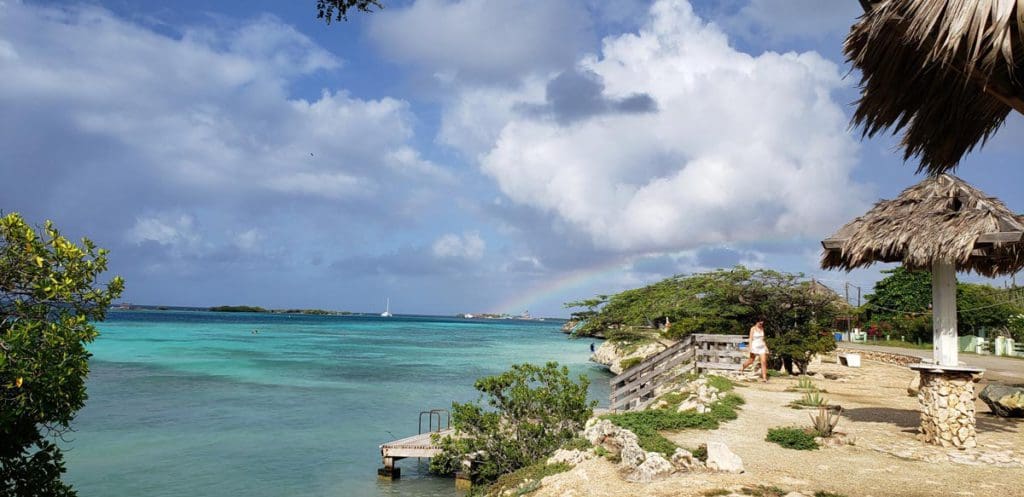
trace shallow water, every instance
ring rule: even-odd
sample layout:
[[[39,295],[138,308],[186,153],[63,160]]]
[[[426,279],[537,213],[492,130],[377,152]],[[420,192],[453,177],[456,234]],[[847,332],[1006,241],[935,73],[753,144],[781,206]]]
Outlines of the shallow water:
[[[418,412],[476,398],[472,385],[477,377],[499,373],[515,363],[556,361],[591,379],[590,397],[607,404],[609,373],[588,361],[590,341],[569,341],[554,322],[481,320],[429,317],[341,317],[154,311],[111,312],[106,322],[100,324],[101,336],[93,344],[87,406],[78,414],[66,444],[67,477],[82,497],[153,496],[455,496],[453,480],[426,475],[426,460],[401,460],[402,479],[391,483],[376,479],[380,442],[417,433]]]

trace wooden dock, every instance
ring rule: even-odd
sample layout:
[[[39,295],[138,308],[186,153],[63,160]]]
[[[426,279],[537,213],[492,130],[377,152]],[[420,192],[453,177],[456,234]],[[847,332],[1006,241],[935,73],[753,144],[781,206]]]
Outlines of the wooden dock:
[[[384,467],[378,470],[378,475],[385,478],[400,478],[400,468],[395,467],[395,461],[406,458],[428,458],[433,457],[440,453],[440,448],[432,442],[432,437],[436,435],[442,438],[453,433],[453,429],[448,429],[427,432],[388,442],[380,445],[381,454]]]

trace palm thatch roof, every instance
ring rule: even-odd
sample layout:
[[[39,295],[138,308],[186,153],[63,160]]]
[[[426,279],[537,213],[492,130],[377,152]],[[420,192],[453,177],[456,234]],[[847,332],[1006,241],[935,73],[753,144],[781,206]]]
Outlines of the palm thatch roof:
[[[984,142],[1000,127],[1011,110],[1024,111],[1024,0],[861,0],[866,12],[851,29],[844,46],[846,57],[862,73],[861,94],[852,122],[868,137],[890,127],[894,134],[901,132],[906,161],[915,156],[920,158],[919,170],[938,173],[954,169],[965,154]]]
[[[953,261],[959,271],[972,271],[989,277],[1017,272],[1024,266],[1024,217],[1011,212],[999,199],[990,197],[971,185],[952,175],[940,173],[904,190],[896,199],[880,201],[864,215],[847,224],[821,244],[825,247],[821,262],[823,269],[839,268],[849,270],[879,262],[901,262],[910,269],[930,269],[934,261]]]

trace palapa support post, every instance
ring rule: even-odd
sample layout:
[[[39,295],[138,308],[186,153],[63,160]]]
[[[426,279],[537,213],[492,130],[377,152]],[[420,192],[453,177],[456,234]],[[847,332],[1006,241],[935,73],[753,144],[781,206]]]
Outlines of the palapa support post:
[[[955,264],[950,261],[935,261],[932,265],[933,335],[933,356],[935,364],[943,366],[958,366],[957,312],[956,307],[957,282]]]

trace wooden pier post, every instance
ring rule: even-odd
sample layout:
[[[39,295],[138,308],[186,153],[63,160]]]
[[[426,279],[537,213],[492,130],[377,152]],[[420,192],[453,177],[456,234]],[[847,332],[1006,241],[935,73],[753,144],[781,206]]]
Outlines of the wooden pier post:
[[[401,473],[400,468],[395,466],[396,459],[391,457],[384,457],[383,462],[384,466],[378,469],[378,477],[382,479],[391,480],[399,479]]]

